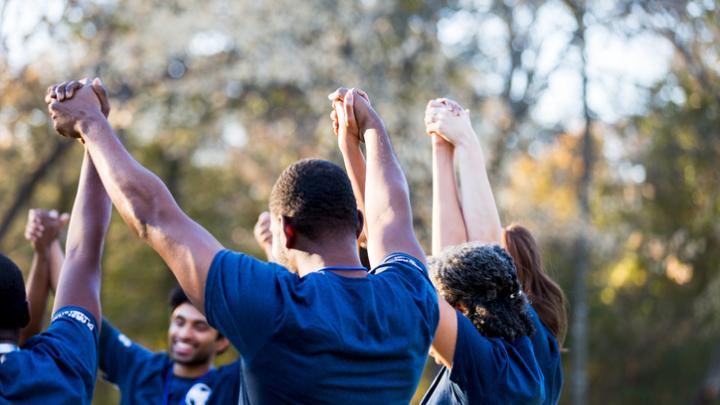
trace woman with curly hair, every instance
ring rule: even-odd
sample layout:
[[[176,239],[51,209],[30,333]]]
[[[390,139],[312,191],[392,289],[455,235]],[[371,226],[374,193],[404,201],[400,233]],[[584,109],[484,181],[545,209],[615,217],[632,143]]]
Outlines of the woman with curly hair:
[[[476,135],[472,128],[467,111],[451,100],[437,99],[428,104],[425,117],[428,134],[433,137],[433,249],[434,255],[445,247],[468,241],[502,244],[513,259],[521,286],[532,305],[526,305],[527,314],[532,321],[534,333],[529,333],[535,356],[544,378],[545,404],[556,404],[559,399],[563,381],[558,342],[563,342],[567,323],[564,295],[558,285],[544,273],[537,246],[528,229],[514,224],[503,232],[498,212],[484,165],[485,160]],[[457,158],[462,194],[459,200],[455,182],[453,158]],[[446,294],[441,286],[440,293]]]

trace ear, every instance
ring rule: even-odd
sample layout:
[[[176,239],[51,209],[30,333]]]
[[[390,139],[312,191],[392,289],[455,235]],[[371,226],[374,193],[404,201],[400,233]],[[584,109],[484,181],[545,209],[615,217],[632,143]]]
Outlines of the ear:
[[[295,247],[296,241],[297,233],[293,225],[291,219],[281,214],[280,219],[282,229],[285,236],[285,246],[287,249],[291,249]]]
[[[362,235],[364,228],[364,216],[361,210],[357,209],[357,217],[358,221],[356,233],[356,236],[359,240]]]

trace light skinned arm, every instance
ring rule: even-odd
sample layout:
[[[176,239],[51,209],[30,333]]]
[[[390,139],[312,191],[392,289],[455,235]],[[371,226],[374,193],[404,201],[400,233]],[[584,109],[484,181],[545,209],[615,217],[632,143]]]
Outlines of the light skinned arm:
[[[371,266],[376,267],[389,253],[402,252],[410,255],[425,263],[425,255],[414,233],[408,186],[403,172],[392,148],[391,141],[380,118],[367,101],[355,88],[348,91],[341,89],[335,93],[341,94],[348,125],[357,126],[357,130],[366,145],[367,161],[365,195],[371,197],[365,200],[365,213],[367,226],[368,252]]]
[[[110,201],[100,180],[89,155],[86,150],[82,164],[77,192],[71,216],[66,244],[66,259],[63,264],[58,283],[54,304],[53,313],[66,306],[76,306],[84,308],[94,316],[99,325],[101,318],[100,302],[101,262],[105,235],[107,231],[111,214],[111,208]]]
[[[437,255],[446,248],[467,242],[467,235],[457,190],[453,161],[454,155],[454,146],[436,134],[431,134],[432,140],[433,190],[432,223],[432,255]]]
[[[428,115],[435,115],[434,122],[429,123],[427,127],[428,131],[436,132],[455,145],[455,158],[457,162],[459,178],[462,189],[460,193],[461,207],[467,234],[467,241],[500,244],[502,240],[502,226],[490,183],[485,166],[486,162],[479,140],[471,125],[468,112],[452,100],[444,99],[437,99],[440,105],[428,106]]]
[[[67,223],[69,219],[68,213],[58,216],[57,210],[49,211],[39,209],[31,209],[28,214],[28,220],[25,232],[26,239],[31,242],[34,252],[30,272],[26,286],[26,292],[30,310],[30,322],[25,328],[21,329],[20,344],[24,344],[26,340],[40,332],[42,329],[47,303],[49,289],[55,290],[57,279],[53,280],[53,274],[59,274],[60,268],[64,256],[58,238],[59,232]]]
[[[179,207],[164,183],[154,174],[138,163],[129,153],[115,134],[100,110],[98,98],[108,97],[97,78],[91,85],[86,85],[75,92],[71,99],[65,99],[58,94],[58,100],[50,102],[50,110],[53,114],[56,130],[73,137],[73,131],[81,137],[95,164],[100,177],[114,205],[123,219],[137,235],[152,247],[165,261],[196,308],[204,313],[204,291],[208,272],[215,255],[224,248],[208,231],[188,217]]]

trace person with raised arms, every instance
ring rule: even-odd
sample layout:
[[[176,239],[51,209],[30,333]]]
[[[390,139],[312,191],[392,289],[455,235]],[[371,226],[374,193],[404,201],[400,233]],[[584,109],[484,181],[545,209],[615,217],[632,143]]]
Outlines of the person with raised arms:
[[[133,159],[113,132],[100,110],[107,100],[99,79],[91,84],[72,82],[53,87],[47,99],[56,129],[66,136],[81,138],[94,161],[111,199],[126,223],[164,259],[196,308],[204,310],[209,323],[225,335],[242,354],[243,388],[240,399],[246,403],[361,403],[408,404],[419,381],[438,318],[437,296],[426,274],[424,253],[415,238],[406,180],[395,157],[381,118],[367,103],[359,102],[349,106],[368,147],[367,189],[379,198],[365,205],[369,234],[373,238],[367,245],[372,264],[377,265],[370,273],[360,265],[356,240],[363,227],[363,216],[359,214],[348,177],[337,165],[325,160],[305,159],[290,165],[280,176],[272,190],[270,201],[273,264],[225,249],[208,231],[183,214],[163,182]]]
[[[193,306],[180,288],[176,286],[170,295],[170,325],[168,331],[168,342],[169,352],[154,353],[129,339],[103,317],[99,341],[99,367],[105,379],[119,388],[121,404],[136,404],[141,403],[164,404],[189,403],[196,405],[237,403],[240,383],[239,361],[214,369],[214,358],[229,347],[229,341],[208,325],[204,316]],[[25,234],[35,250],[27,291],[33,315],[29,326],[22,331],[29,335],[40,328],[45,303],[49,291],[56,291],[57,281],[64,259],[58,236],[60,230],[69,217],[65,214],[59,217],[56,211],[30,210]]]
[[[510,403],[537,404],[543,399],[542,376],[535,359],[527,335],[533,330],[530,320],[524,309],[526,302],[522,295],[512,262],[505,251],[495,245],[466,244],[466,230],[454,183],[438,183],[435,175],[433,187],[433,252],[436,256],[446,247],[454,247],[430,261],[431,274],[439,291],[440,319],[431,350],[431,355],[444,366],[423,399],[422,403],[443,404],[505,404]],[[348,117],[342,105],[358,96],[368,102],[366,94],[354,90],[335,96],[331,117],[340,148],[360,206],[376,197],[370,193],[364,194],[365,161],[353,128],[347,124]],[[453,171],[452,159],[448,160],[437,152],[449,152],[433,149],[433,167]],[[442,145],[439,136],[433,138],[435,145]],[[372,243],[372,237],[368,236],[368,243]]]
[[[59,278],[50,325],[46,331],[28,339],[22,347],[18,347],[20,330],[29,323],[29,311],[21,272],[13,262],[4,255],[0,255],[0,403],[47,404],[91,404],[96,377],[100,310],[100,266],[104,237],[108,227],[111,213],[110,201],[100,181],[90,157],[86,152],[83,159],[78,188],[70,222],[66,250],[67,259],[63,264],[63,270]]]
[[[99,367],[107,381],[117,386],[121,395],[120,404],[149,403],[177,403],[182,401],[196,405],[237,403],[241,377],[239,373],[239,360],[215,369],[214,358],[229,348],[229,341],[215,329],[209,326],[204,315],[193,306],[181,288],[175,286],[170,295],[169,303],[171,311],[168,338],[169,352],[154,353],[129,339],[103,317],[99,345]],[[27,287],[27,293],[31,311],[31,321],[21,332],[21,342],[39,332],[49,291],[55,292],[60,271],[64,259],[59,240],[60,231],[70,218],[68,214],[58,215],[56,210],[30,209],[24,237],[31,243],[35,252]],[[268,212],[263,212],[258,219],[254,231],[258,244],[267,251],[271,240]]]
[[[433,238],[437,236],[438,250],[448,244],[453,245],[467,241],[501,245],[512,257],[520,284],[530,303],[527,307],[535,332],[530,335],[533,351],[543,376],[545,393],[545,404],[554,404],[558,402],[562,386],[562,372],[558,342],[564,334],[566,320],[562,290],[544,273],[534,240],[526,229],[515,225],[503,230],[485,166],[485,158],[477,136],[472,127],[468,112],[454,101],[442,98],[429,101],[425,117],[427,133],[433,138],[433,164],[434,187],[438,188],[434,205],[434,225]],[[453,195],[457,194],[452,160],[457,162],[460,183],[462,188],[459,204],[445,198],[442,189]],[[452,232],[447,225],[455,223],[461,218],[464,224],[464,232]],[[555,328],[551,331],[546,325],[548,319]],[[536,308],[544,315],[539,318]],[[446,238],[446,243],[441,243],[440,238]],[[454,219],[446,215],[456,215]]]

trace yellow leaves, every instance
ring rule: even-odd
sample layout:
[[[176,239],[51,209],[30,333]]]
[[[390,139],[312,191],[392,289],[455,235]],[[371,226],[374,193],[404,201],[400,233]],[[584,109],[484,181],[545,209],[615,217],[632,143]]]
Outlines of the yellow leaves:
[[[606,284],[600,293],[600,299],[604,304],[609,305],[613,303],[616,296],[617,291],[624,288],[641,287],[647,282],[647,271],[642,267],[636,254],[631,253],[621,258],[620,261],[610,268]]]
[[[577,204],[577,191],[575,186],[582,171],[581,167],[582,161],[578,151],[580,137],[565,134],[559,136],[556,142],[551,145],[544,146],[536,156],[523,155],[515,161],[510,169],[510,186],[507,191],[508,196],[503,200],[503,204],[510,203],[512,212],[533,212],[549,218],[557,225],[573,223],[579,215]]]
[[[665,261],[665,273],[667,277],[679,285],[683,285],[687,283],[692,279],[694,271],[692,266],[688,264],[682,262],[674,255],[669,255]]]

